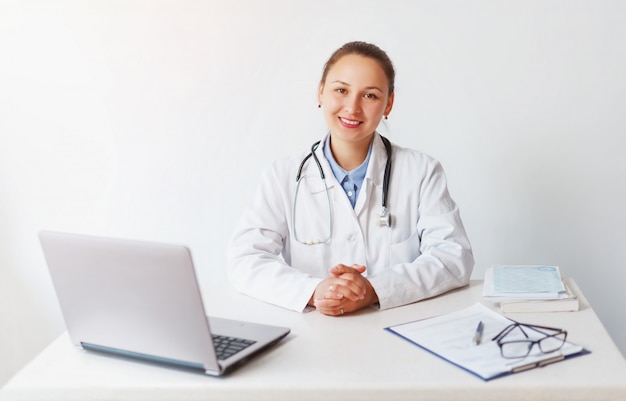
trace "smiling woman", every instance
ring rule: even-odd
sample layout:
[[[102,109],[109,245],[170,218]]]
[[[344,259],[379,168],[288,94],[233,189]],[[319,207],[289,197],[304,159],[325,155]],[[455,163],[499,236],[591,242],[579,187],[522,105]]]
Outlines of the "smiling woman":
[[[277,161],[266,170],[256,196],[245,212],[229,244],[229,277],[236,288],[258,299],[298,311],[310,306],[327,315],[341,315],[375,305],[382,309],[391,308],[434,296],[468,284],[473,267],[474,259],[457,207],[448,192],[445,174],[439,163],[424,153],[393,145],[376,131],[383,117],[387,117],[393,108],[395,74],[392,62],[384,51],[369,42],[350,42],[335,51],[325,65],[317,96],[329,131],[324,139],[314,144],[310,151]],[[388,210],[395,212],[392,220]]]
[[[367,155],[372,136],[383,116],[388,116],[393,106],[394,94],[388,90],[390,85],[385,72],[377,60],[357,54],[347,54],[336,61],[325,75],[325,80],[320,83],[318,98],[319,104],[323,106],[325,120],[333,136],[331,143],[331,150],[338,164],[347,172],[359,167]]]

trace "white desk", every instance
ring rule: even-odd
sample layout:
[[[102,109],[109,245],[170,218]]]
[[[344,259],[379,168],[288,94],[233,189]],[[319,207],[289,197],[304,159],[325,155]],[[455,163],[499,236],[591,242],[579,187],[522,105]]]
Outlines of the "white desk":
[[[216,301],[207,311],[211,315],[258,321],[291,327],[293,332],[276,347],[224,378],[216,378],[143,363],[94,354],[74,348],[63,334],[10,380],[0,393],[2,400],[287,400],[464,400],[487,401],[493,400],[566,401],[626,400],[626,362],[593,311],[582,296],[581,311],[565,313],[517,314],[513,318],[523,322],[551,325],[568,329],[570,340],[592,350],[591,354],[544,367],[486,382],[383,330],[387,326],[460,309],[481,300],[481,281],[473,281],[469,287],[429,300],[383,312],[371,310],[336,318],[324,316],[316,312],[300,314],[262,303],[223,288],[204,298]],[[574,283],[570,282],[575,292],[580,293]]]

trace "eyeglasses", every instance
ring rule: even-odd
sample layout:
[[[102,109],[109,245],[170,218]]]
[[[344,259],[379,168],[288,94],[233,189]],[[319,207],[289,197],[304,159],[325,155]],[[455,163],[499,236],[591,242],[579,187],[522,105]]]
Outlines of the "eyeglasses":
[[[543,326],[523,324],[516,322],[508,326],[492,339],[492,341],[497,341],[502,357],[510,359],[520,358],[524,358],[529,355],[533,347],[537,345],[540,352],[547,354],[558,350],[563,347],[567,336],[567,331],[557,328]],[[529,332],[533,335],[534,339],[529,336]],[[542,336],[537,338],[537,332]],[[520,331],[523,336],[521,338]]]

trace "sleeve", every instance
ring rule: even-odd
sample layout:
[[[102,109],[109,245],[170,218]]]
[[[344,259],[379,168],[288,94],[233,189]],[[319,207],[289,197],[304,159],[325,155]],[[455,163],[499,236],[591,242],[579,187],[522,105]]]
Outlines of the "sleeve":
[[[315,278],[288,265],[282,255],[289,233],[290,203],[291,195],[285,171],[291,171],[286,164],[277,162],[264,171],[259,187],[243,215],[228,245],[228,276],[235,289],[254,298],[295,311],[303,311],[321,279]]]
[[[369,279],[378,296],[381,309],[392,308],[435,296],[468,284],[474,265],[473,253],[461,219],[459,209],[448,192],[446,176],[439,162],[432,160],[428,164],[419,187],[419,195],[408,206],[411,210],[408,215],[417,209],[417,222],[412,219],[411,224],[417,229],[409,239],[407,246],[420,249],[415,258],[393,264]]]

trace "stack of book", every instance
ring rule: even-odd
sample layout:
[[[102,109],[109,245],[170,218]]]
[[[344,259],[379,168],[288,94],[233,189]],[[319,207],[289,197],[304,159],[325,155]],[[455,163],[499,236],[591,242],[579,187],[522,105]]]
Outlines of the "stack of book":
[[[496,265],[486,270],[483,291],[484,299],[499,304],[501,312],[505,313],[522,312],[554,312],[575,311],[579,309],[578,297],[564,284],[558,266],[534,265]]]

